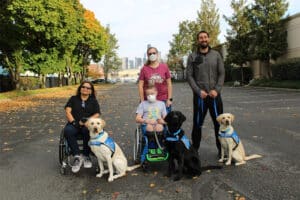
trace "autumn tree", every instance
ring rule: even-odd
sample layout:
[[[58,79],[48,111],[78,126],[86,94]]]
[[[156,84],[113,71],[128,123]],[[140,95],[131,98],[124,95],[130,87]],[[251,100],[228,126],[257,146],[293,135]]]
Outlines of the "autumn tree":
[[[81,61],[81,65],[83,66],[82,74],[81,78],[85,78],[86,74],[87,67],[93,59],[94,62],[99,62],[104,54],[106,50],[107,46],[108,36],[105,30],[105,29],[95,17],[94,13],[92,11],[86,10],[84,12],[84,25],[81,31],[81,35],[83,36],[79,42],[77,46],[77,54],[79,57]]]
[[[220,33],[219,16],[219,11],[216,7],[216,5],[214,2],[214,0],[201,0],[201,6],[200,11],[197,11],[197,17],[196,22],[200,25],[200,29],[208,32],[210,36],[210,46],[212,46],[213,47],[218,45],[219,43],[218,37]]]

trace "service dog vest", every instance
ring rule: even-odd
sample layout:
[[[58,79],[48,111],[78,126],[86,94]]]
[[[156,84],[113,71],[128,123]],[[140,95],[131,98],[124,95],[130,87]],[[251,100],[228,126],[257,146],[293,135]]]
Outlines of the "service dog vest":
[[[185,135],[183,135],[180,139],[178,135],[179,134],[181,130],[180,128],[177,132],[173,133],[173,136],[166,137],[166,141],[176,142],[179,141],[179,138],[181,142],[182,141],[186,148],[189,149],[190,149],[190,147],[191,145],[189,140],[187,136]]]
[[[115,144],[114,140],[110,137],[106,137],[108,138],[103,142],[97,140],[102,137],[104,133],[105,132],[100,132],[100,133],[97,137],[93,138],[91,138],[90,142],[89,140],[89,145],[92,146],[92,145],[99,146],[104,145],[108,147],[114,154],[115,151]]]
[[[232,138],[236,144],[236,146],[232,149],[234,150],[236,149],[240,141],[240,140],[236,132],[237,131],[233,131],[233,132],[232,134],[228,134],[229,129],[224,130],[226,131],[220,131],[219,133],[219,137],[224,138]]]

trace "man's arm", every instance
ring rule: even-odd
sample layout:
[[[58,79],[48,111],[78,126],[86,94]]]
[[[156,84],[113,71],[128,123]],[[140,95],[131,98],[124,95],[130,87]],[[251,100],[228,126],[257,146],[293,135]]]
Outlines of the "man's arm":
[[[192,54],[190,54],[188,58],[187,65],[187,72],[186,70],[187,76],[187,80],[194,93],[195,93],[200,96],[200,90],[201,90],[197,84],[196,83],[194,77],[193,62],[192,64],[193,59],[192,58]]]
[[[220,93],[222,88],[224,84],[225,76],[225,72],[224,63],[222,58],[220,54],[218,53],[217,59],[218,69],[217,83],[215,87],[216,91],[219,93]]]

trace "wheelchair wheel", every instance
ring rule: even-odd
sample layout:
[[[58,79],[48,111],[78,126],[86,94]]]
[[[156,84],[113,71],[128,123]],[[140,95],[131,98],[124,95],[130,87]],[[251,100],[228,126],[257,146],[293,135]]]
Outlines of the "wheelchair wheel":
[[[64,135],[64,130],[63,128],[60,135],[59,146],[59,162],[62,166],[62,163],[66,157],[66,147]]]
[[[60,167],[60,173],[63,175],[67,174],[66,173],[67,168],[68,164],[68,152],[67,154],[68,149],[65,137],[64,136],[64,130],[63,128],[60,135],[59,146],[59,162],[61,166]]]
[[[134,162],[138,164],[139,162],[140,164],[140,159],[142,148],[142,131],[140,126],[138,126],[135,131],[134,143],[133,148],[133,156]]]

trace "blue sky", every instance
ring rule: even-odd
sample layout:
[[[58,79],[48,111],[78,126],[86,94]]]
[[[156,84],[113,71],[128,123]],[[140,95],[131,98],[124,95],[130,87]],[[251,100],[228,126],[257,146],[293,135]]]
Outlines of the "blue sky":
[[[168,53],[169,47],[169,43],[172,39],[172,34],[177,33],[178,31],[178,23],[184,20],[195,20],[197,16],[197,11],[200,10],[200,0],[80,0],[84,7],[94,12],[97,18],[103,26],[110,24],[111,32],[115,34],[118,40],[119,48],[118,53],[120,57],[128,57],[132,59],[135,57],[143,57],[148,44],[157,47],[164,57]],[[231,16],[232,12],[230,5],[231,0],[215,0],[216,6],[219,10],[220,18],[220,23],[221,33],[219,37],[220,41],[224,43],[225,39],[224,36],[228,27],[222,16],[224,15]],[[288,0],[289,4],[289,9],[287,14],[292,15],[300,12],[300,3],[295,0]],[[248,0],[248,2],[252,2],[252,0]]]

